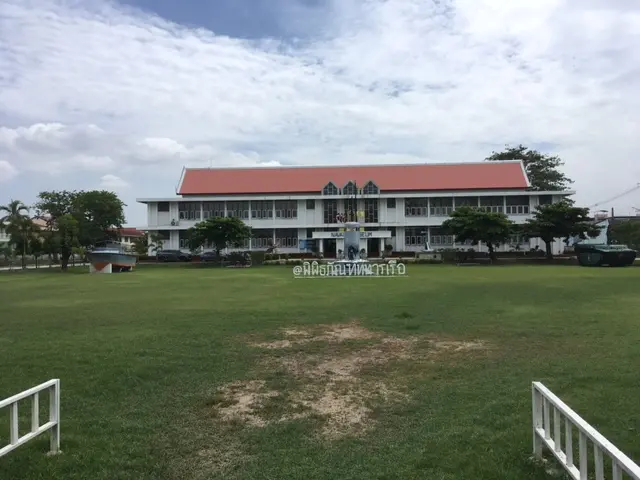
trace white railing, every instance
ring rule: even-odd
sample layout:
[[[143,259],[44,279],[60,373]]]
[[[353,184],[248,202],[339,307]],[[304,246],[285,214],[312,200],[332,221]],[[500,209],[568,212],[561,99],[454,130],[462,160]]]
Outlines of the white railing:
[[[543,445],[546,445],[574,480],[586,480],[591,477],[600,480],[605,480],[604,465],[604,453],[611,459],[612,480],[623,480],[623,473],[633,480],[640,480],[640,467],[619,450],[610,442],[570,408],[540,382],[533,382],[532,389],[533,435],[534,453],[536,457],[541,458]],[[595,477],[588,476],[589,458],[588,442],[593,443],[593,464]],[[578,432],[578,467],[575,463],[573,433],[574,429]]]
[[[10,412],[10,443],[0,448],[0,457],[1,457],[41,434],[50,430],[51,432],[50,443],[50,454],[59,453],[60,443],[60,379],[53,379],[8,398],[0,401],[0,410],[8,406]],[[19,428],[18,401],[31,398],[31,427],[30,432],[20,437]],[[49,389],[49,421],[43,425],[40,425],[39,406],[39,393]]]

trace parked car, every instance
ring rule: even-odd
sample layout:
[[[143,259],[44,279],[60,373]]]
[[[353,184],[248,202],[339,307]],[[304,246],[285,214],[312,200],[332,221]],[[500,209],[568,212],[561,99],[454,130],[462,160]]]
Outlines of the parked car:
[[[203,262],[220,262],[221,258],[217,256],[215,251],[209,251],[202,253],[200,256],[200,261]]]
[[[178,250],[163,250],[157,253],[157,261],[168,262],[190,262],[192,259],[192,255],[189,253],[185,253]]]

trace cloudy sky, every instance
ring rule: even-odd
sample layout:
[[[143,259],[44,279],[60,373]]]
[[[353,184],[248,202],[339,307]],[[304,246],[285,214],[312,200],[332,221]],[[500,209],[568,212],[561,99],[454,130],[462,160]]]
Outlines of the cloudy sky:
[[[604,200],[640,183],[640,2],[634,0],[122,0],[0,0],[0,204],[14,197],[32,203],[40,190],[107,188],[118,192],[127,204],[128,224],[145,225],[144,209],[135,203],[136,197],[173,195],[183,165],[203,166],[479,161],[506,144],[524,144],[562,157],[577,192],[576,199],[586,206]],[[621,214],[640,204],[638,191],[602,208],[616,206]]]

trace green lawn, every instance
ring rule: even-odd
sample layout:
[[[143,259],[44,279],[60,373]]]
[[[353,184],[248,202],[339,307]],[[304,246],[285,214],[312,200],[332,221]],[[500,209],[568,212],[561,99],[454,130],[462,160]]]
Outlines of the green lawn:
[[[531,462],[531,381],[539,379],[634,460],[640,460],[640,385],[638,369],[640,362],[640,268],[408,266],[409,278],[349,279],[292,279],[291,268],[211,269],[146,266],[133,273],[113,275],[63,274],[51,272],[0,273],[0,399],[52,378],[62,379],[62,455],[47,457],[48,438],[37,439],[0,459],[0,479],[211,479],[547,479],[545,468]],[[8,411],[0,415],[0,445],[8,441]]]

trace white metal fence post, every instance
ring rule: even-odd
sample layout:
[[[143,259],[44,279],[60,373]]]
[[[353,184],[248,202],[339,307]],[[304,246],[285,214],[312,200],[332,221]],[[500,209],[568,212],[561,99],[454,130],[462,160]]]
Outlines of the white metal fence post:
[[[537,428],[542,426],[540,397],[536,389],[535,385],[532,384],[532,422],[533,444],[533,453],[537,458],[541,458],[542,454],[542,442],[537,433]]]
[[[51,430],[50,445],[50,453],[55,454],[59,452],[60,448],[60,381],[58,378],[50,389],[50,421],[56,423]]]

